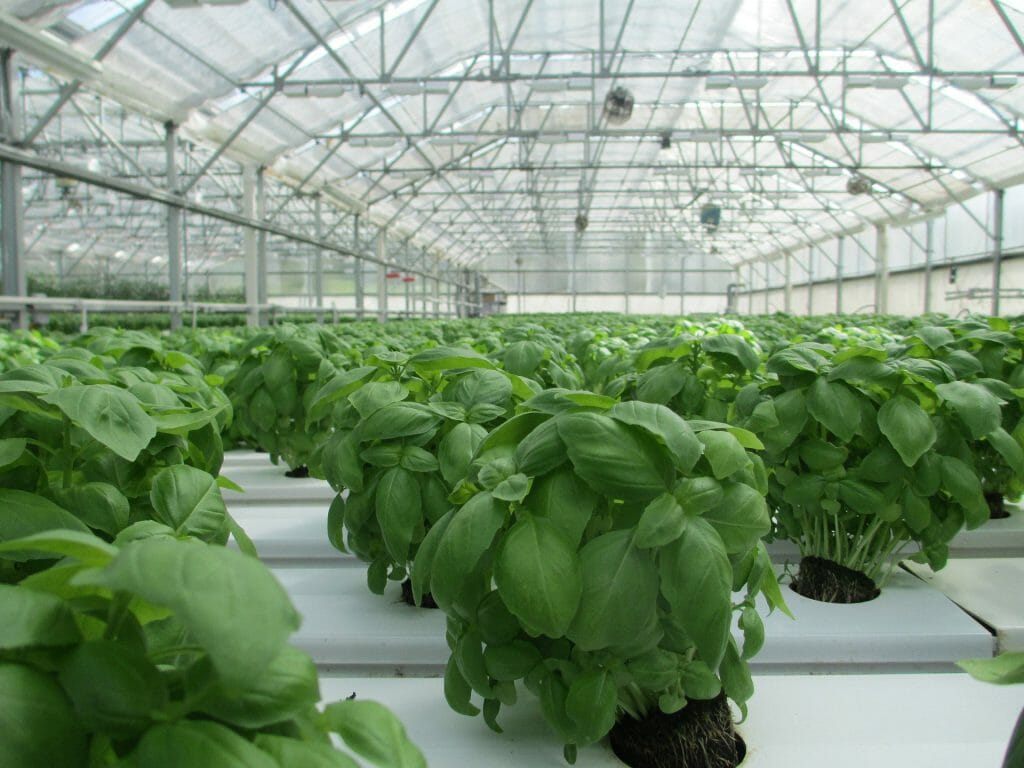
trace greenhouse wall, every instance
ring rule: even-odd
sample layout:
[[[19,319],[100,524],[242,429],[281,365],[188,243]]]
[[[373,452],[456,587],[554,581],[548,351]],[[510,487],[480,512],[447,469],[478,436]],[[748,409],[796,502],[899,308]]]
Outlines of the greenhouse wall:
[[[957,315],[964,312],[991,313],[992,263],[986,261],[976,263],[935,265],[931,275],[931,311]],[[793,284],[791,296],[791,313],[799,315],[829,313],[838,311],[850,313],[875,311],[875,275],[844,279],[842,286],[842,307],[837,309],[837,283],[832,279],[813,284],[810,303],[806,284]],[[922,267],[902,272],[890,273],[888,311],[893,314],[914,315],[925,312],[925,273]],[[737,306],[742,313],[785,311],[785,290],[780,287],[741,296]],[[1002,265],[1002,284],[1005,290],[1024,288],[1024,256],[1006,259]],[[1024,298],[1004,297],[1000,301],[1000,314],[1010,316],[1024,314]],[[976,297],[970,297],[971,292],[985,292]]]

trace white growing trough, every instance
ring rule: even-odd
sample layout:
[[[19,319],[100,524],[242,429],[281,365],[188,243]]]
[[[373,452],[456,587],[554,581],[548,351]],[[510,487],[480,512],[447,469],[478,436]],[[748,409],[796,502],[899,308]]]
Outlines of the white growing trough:
[[[749,717],[738,729],[749,750],[741,768],[898,768],[924,766],[931,768],[994,768],[999,765],[1015,720],[1024,703],[1024,686],[994,686],[978,682],[963,674],[919,674],[859,675],[755,675],[755,693],[749,704]],[[321,695],[326,702],[356,694],[358,698],[377,700],[393,709],[431,766],[487,766],[491,768],[565,768],[561,745],[544,721],[537,700],[521,686],[518,704],[503,708],[498,719],[505,733],[493,734],[481,719],[457,715],[445,705],[441,679],[352,678],[324,675],[321,679]],[[605,745],[594,745],[581,750],[577,764],[586,768],[623,768]]]
[[[939,592],[906,573],[897,573],[882,595],[874,601],[856,605],[832,605],[809,600],[784,587],[783,591],[796,621],[778,611],[765,618],[766,644],[752,662],[754,668],[775,671],[902,671],[953,668],[955,660],[993,655],[993,636]],[[367,589],[365,569],[338,563],[313,567],[279,567],[272,569],[305,619],[294,641],[324,667],[338,666],[380,674],[391,674],[390,670],[439,675],[449,657],[444,637],[445,617],[437,610],[410,607],[400,601],[398,584],[390,584],[385,596],[374,595]]]

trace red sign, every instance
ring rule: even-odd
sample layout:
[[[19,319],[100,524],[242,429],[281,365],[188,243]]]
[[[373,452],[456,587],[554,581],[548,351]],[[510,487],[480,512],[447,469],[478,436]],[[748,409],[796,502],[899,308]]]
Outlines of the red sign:
[[[415,282],[415,277],[411,276],[407,276],[403,278],[402,277],[402,281],[406,283],[411,283]]]
[[[400,273],[396,271],[393,271],[386,273],[386,278],[389,279],[396,279],[400,277]]]

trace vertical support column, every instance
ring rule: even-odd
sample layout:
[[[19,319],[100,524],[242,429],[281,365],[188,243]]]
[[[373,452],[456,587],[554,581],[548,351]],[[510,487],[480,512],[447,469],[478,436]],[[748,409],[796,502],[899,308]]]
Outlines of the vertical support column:
[[[424,318],[429,317],[428,298],[428,293],[429,289],[427,272],[428,260],[426,249],[421,249],[421,254],[420,263],[423,274],[418,278],[420,285],[419,293],[420,307],[420,316]]]
[[[323,234],[322,209],[322,196],[317,194],[314,201],[315,233],[317,244],[314,250],[314,271],[313,290],[315,306],[318,310],[323,308],[323,251],[319,244],[322,240]]]
[[[365,312],[364,260],[356,255],[353,260],[355,298],[356,314],[357,319],[363,320]],[[355,214],[353,223],[354,239],[354,251],[358,254],[362,249],[360,233],[360,218],[359,214]]]
[[[888,314],[889,274],[888,255],[888,231],[886,225],[879,223],[876,227],[876,280],[875,284],[876,294],[876,313],[881,314]]]
[[[787,250],[784,254],[784,311],[788,314],[792,314],[792,253]]]
[[[841,235],[838,239],[837,246],[836,277],[836,313],[840,315],[843,311],[843,282],[845,237]]]
[[[434,307],[433,316],[437,318],[441,317],[440,274],[440,265],[439,261],[435,261],[434,265],[433,276],[434,281],[433,290]]]
[[[167,207],[168,269],[169,298],[172,303],[181,302],[181,230],[182,212],[180,208],[172,204]],[[176,159],[177,127],[173,122],[168,121],[165,125],[166,175],[168,192],[178,195],[178,179]],[[170,326],[173,331],[181,327],[181,317],[180,308],[172,307],[170,315]]]
[[[807,297],[806,312],[808,316],[813,316],[813,284],[814,282],[813,247],[809,245],[807,256]]]
[[[243,231],[243,262],[245,301],[249,307],[247,317],[247,326],[258,326],[260,322],[259,302],[259,285],[257,243],[257,232],[248,226]],[[256,217],[256,202],[257,170],[252,164],[245,164],[242,169],[242,214],[247,217]]]
[[[575,313],[577,309],[576,274],[576,248],[577,238],[574,232],[570,232],[567,236],[568,240],[569,281],[570,297],[570,311]]]
[[[27,280],[24,271],[24,229],[21,166],[10,162],[0,162],[0,239],[0,249],[2,253],[2,268],[3,294],[9,296],[25,296],[27,292]],[[19,140],[21,131],[18,122],[18,104],[14,92],[13,50],[5,49],[0,52],[0,139],[14,144]],[[15,327],[28,328],[28,312],[24,308],[16,310],[14,322]]]
[[[388,320],[388,306],[386,264],[387,253],[386,248],[386,230],[382,228],[378,233],[376,240],[376,255],[378,260],[377,269],[377,321],[383,323]]]
[[[482,286],[482,277],[479,271],[474,271],[473,274],[474,298],[474,302],[476,309],[476,316],[481,317],[483,316]]]
[[[256,280],[257,286],[256,295],[259,305],[266,305],[268,301],[267,264],[267,231],[261,230],[257,233],[256,256]],[[266,203],[265,168],[261,166],[257,170],[255,190],[255,204],[256,216],[261,222],[265,220],[266,214]],[[257,316],[260,326],[265,322],[265,315],[259,310]]]
[[[1004,212],[1005,190],[996,188],[993,192],[994,198],[994,231],[992,277],[992,297],[991,312],[992,316],[998,316],[1000,312],[1001,274],[1004,233]]]
[[[932,268],[934,256],[934,232],[935,218],[929,218],[926,222],[925,240],[924,297],[924,309],[925,313],[931,312],[933,300],[932,293]]]
[[[754,314],[754,263],[752,260],[746,267],[746,313],[750,314]]]
[[[451,274],[455,284],[449,287],[449,297],[454,292],[454,313],[455,317],[459,318],[463,317],[463,312],[464,302],[463,304],[464,290],[462,281],[463,275],[462,270],[454,269]]]
[[[685,315],[685,272],[687,256],[683,254],[680,259],[680,266],[679,277],[680,281],[679,296],[680,301],[679,306],[679,311],[680,315]]]

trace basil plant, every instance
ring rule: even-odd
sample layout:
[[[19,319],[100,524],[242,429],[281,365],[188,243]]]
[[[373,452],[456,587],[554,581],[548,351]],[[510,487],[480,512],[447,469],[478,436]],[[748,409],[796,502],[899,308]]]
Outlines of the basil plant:
[[[92,532],[109,541],[133,523],[152,520],[206,541],[223,543],[233,529],[245,540],[222,503],[214,476],[220,469],[223,453],[219,432],[230,413],[230,405],[218,390],[204,390],[197,376],[171,371],[156,372],[139,366],[103,365],[103,360],[82,349],[66,349],[42,364],[19,367],[0,376],[0,539],[52,527]],[[193,501],[189,513],[180,518],[164,502],[163,487]],[[0,581],[12,578],[9,563],[0,565]]]
[[[80,530],[52,528],[19,538],[0,537],[0,561],[40,560],[51,566],[26,577],[18,584],[0,584],[0,687],[0,750],[5,764],[25,768],[100,768],[185,768],[189,766],[241,766],[269,768],[284,766],[358,766],[351,755],[333,748],[330,734],[339,734],[351,751],[387,768],[423,767],[425,762],[392,713],[372,701],[340,701],[321,708],[317,671],[312,659],[286,642],[300,622],[281,585],[257,559],[226,548],[207,544],[148,521],[125,529],[112,544]],[[159,502],[181,518],[189,514],[190,506],[168,490]]]
[[[1014,467],[1024,467],[1024,455],[1018,442],[1002,428],[1001,398],[983,382],[961,382],[948,364],[930,357],[892,357],[883,348],[865,345],[836,350],[832,346],[807,342],[782,349],[770,357],[766,367],[775,380],[743,389],[736,401],[738,421],[763,439],[771,477],[769,499],[776,514],[776,534],[797,542],[805,563],[827,561],[871,579],[869,594],[840,602],[870,599],[884,582],[899,556],[914,541],[920,550],[916,557],[937,569],[945,565],[950,539],[964,527],[975,528],[990,517],[981,488],[978,445],[985,445]],[[798,574],[795,586],[803,593]]]
[[[326,328],[284,324],[254,336],[238,351],[243,361],[224,386],[235,407],[236,419],[230,438],[233,444],[247,444],[254,448],[267,451],[275,464],[282,459],[294,476],[305,476],[314,450],[327,436],[318,423],[307,418],[311,402],[319,390],[321,380],[332,376],[337,369],[347,367],[346,344]]]
[[[763,624],[753,605],[762,590],[772,606],[784,605],[762,538],[771,525],[764,496],[768,483],[760,457],[746,449],[760,445],[751,433],[711,422],[690,424],[662,405],[621,401],[591,393],[549,389],[526,402],[518,414],[489,433],[478,448],[466,480],[453,493],[459,505],[436,521],[421,543],[411,573],[415,595],[430,591],[448,617],[447,639],[452,652],[445,675],[445,696],[453,709],[469,716],[481,711],[471,698],[479,695],[485,720],[496,731],[499,708],[517,701],[517,682],[538,697],[546,720],[565,743],[565,757],[573,763],[578,747],[600,740],[619,722],[678,712],[690,701],[728,696],[743,708],[753,690],[747,661],[763,644]],[[744,639],[738,644],[731,631],[738,616]]]
[[[382,594],[389,580],[403,581],[423,537],[451,508],[448,496],[466,473],[470,461],[490,427],[507,419],[515,402],[534,394],[524,380],[496,369],[493,363],[474,351],[437,347],[410,356],[397,352],[381,352],[367,360],[370,364],[346,372],[325,383],[312,404],[311,414],[316,417],[329,408],[335,431],[322,447],[316,462],[338,494],[331,506],[328,519],[329,540],[342,551],[350,551],[368,563],[368,585],[373,592]]]

